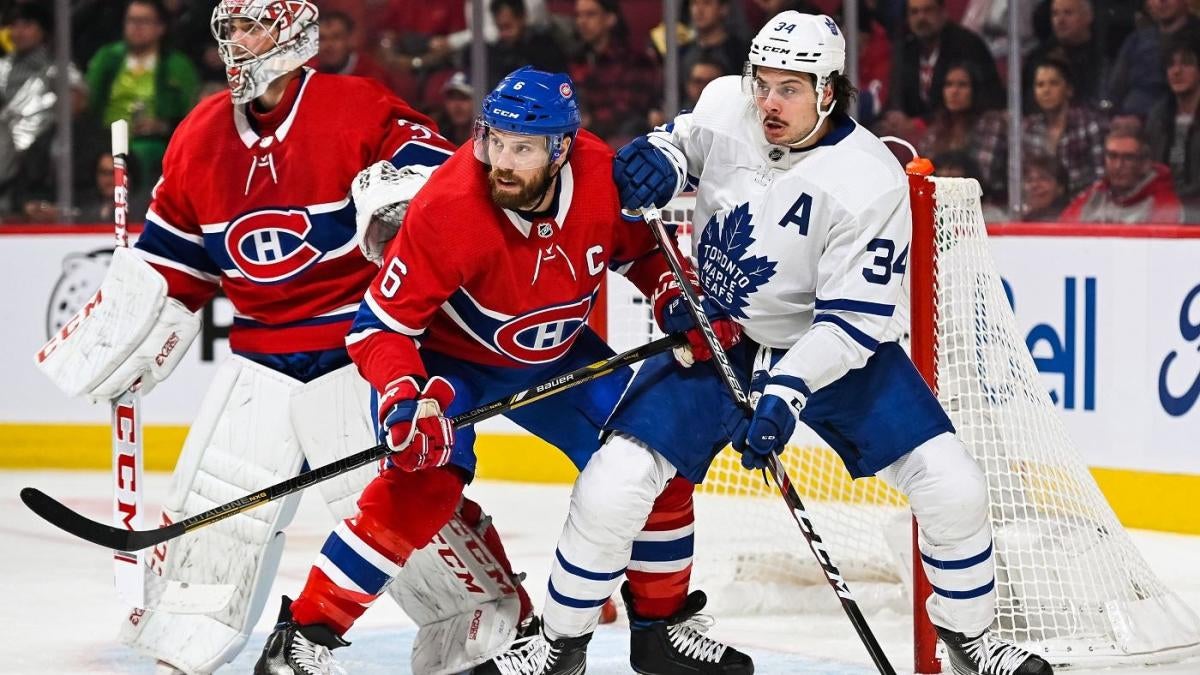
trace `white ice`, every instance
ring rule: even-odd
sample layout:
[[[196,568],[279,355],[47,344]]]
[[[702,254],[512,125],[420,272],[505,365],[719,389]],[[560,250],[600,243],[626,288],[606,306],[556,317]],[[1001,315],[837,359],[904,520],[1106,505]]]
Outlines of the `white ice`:
[[[0,621],[0,673],[34,674],[49,673],[153,673],[153,664],[115,642],[114,636],[125,611],[114,595],[110,553],[54,529],[27,510],[18,499],[19,488],[33,485],[97,520],[107,520],[111,498],[108,475],[98,472],[14,472],[0,472],[0,507],[6,515],[0,526],[0,575],[5,585]],[[824,609],[808,616],[733,617],[720,614],[711,634],[753,654],[759,674],[805,673],[832,674],[875,672],[849,623],[831,600]],[[516,568],[529,574],[527,583],[537,603],[541,601],[553,551],[567,505],[568,487],[479,481],[468,490],[494,517]],[[278,610],[278,596],[298,593],[314,556],[333,523],[316,497],[306,497],[291,528],[286,552],[267,608],[241,657],[220,672],[249,673]],[[353,675],[408,673],[408,655],[415,628],[386,597],[373,606],[347,636],[353,645],[336,653]],[[1193,609],[1200,610],[1200,538],[1134,531],[1135,541],[1163,581],[1176,590]],[[903,612],[884,611],[867,617],[898,672],[912,672],[910,621]],[[627,673],[627,628],[621,623],[599,628],[589,651],[589,673],[600,675]],[[159,511],[155,496],[164,494],[169,478],[164,474],[150,474],[146,483],[150,514]],[[1154,675],[1200,674],[1200,660],[1152,669]],[[1146,668],[1127,668],[1104,673],[1146,672]]]

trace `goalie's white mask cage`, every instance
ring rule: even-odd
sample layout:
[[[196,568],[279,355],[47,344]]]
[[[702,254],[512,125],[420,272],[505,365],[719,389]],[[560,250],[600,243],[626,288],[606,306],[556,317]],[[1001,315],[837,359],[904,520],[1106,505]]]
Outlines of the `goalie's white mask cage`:
[[[239,104],[251,101],[265,93],[271,82],[306,63],[318,53],[318,8],[307,0],[221,0],[214,9],[210,21],[210,29],[218,44],[218,52],[225,65],[233,102]]]
[[[999,637],[1022,645],[1058,666],[1094,667],[1176,660],[1200,652],[1200,618],[1157,579],[1110,508],[1057,415],[1017,327],[990,253],[980,203],[981,189],[974,179],[912,177],[914,236],[908,283],[912,294],[911,354],[956,426],[960,438],[987,474],[996,559],[998,616],[993,627]],[[815,606],[830,605],[828,622],[845,622],[823,576],[774,487],[743,467],[728,447],[717,459],[696,498],[696,585],[711,593],[716,614],[798,613]],[[868,617],[886,610],[920,613],[914,637],[916,672],[937,672],[936,636],[923,614],[928,587],[914,595],[909,590],[925,581],[914,577],[911,516],[903,496],[876,478],[851,481],[836,454],[802,424],[782,458],[825,544]],[[648,341],[656,333],[649,306],[631,285],[614,279],[609,288],[607,322],[608,339],[618,351]],[[693,196],[681,196],[662,209],[664,221],[678,225],[685,240],[690,238]],[[883,643],[894,656],[898,647]]]

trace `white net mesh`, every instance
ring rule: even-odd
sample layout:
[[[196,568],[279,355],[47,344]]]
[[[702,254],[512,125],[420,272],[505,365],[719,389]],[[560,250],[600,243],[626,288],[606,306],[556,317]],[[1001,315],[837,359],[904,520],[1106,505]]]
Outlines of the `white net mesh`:
[[[977,181],[962,179],[936,179],[936,341],[939,396],[962,440],[987,474],[996,552],[999,636],[1034,650],[1060,665],[1141,662],[1170,659],[1200,649],[1200,619],[1155,577],[1112,512],[1060,422],[1017,327],[988,248]],[[798,530],[776,492],[759,475],[742,469],[735,454],[727,448],[714,464],[697,497],[696,582],[712,592],[717,612],[782,613],[837,610],[837,605]],[[910,516],[903,496],[877,479],[850,480],[837,455],[809,430],[801,428],[783,459],[821,537],[867,613],[883,610],[909,613],[912,568]],[[609,286],[609,339],[619,351],[651,339],[655,330],[647,305],[623,279]],[[664,222],[678,224],[686,251],[693,198],[684,195],[663,210]]]

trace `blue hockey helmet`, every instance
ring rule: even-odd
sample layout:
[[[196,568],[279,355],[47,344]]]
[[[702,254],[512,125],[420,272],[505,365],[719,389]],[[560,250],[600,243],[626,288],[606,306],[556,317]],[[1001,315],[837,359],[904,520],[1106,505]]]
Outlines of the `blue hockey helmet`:
[[[489,163],[484,140],[489,130],[534,136],[544,136],[547,140],[548,160],[544,163],[554,163],[561,157],[564,149],[563,138],[574,138],[581,125],[581,117],[574,85],[569,76],[563,73],[550,73],[525,66],[509,74],[483,99],[482,110],[476,124],[475,143],[475,154],[482,161]]]

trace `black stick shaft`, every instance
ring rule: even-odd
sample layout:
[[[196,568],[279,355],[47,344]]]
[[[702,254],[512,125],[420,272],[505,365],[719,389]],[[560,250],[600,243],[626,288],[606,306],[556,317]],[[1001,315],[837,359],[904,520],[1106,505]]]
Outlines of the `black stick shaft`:
[[[118,528],[90,520],[37,489],[29,487],[22,489],[20,495],[23,502],[38,515],[53,525],[75,536],[103,547],[125,551],[135,551],[154,546],[184,534],[293,493],[378,460],[391,452],[386,444],[380,444],[301,474],[217,507],[161,528],[146,530],[131,530]],[[452,418],[452,424],[457,429],[500,415],[587,382],[676,347],[685,341],[681,336],[668,336],[559,376],[484,405]]]
[[[767,467],[790,511],[852,624],[880,673],[887,675],[894,675],[894,670],[874,635],[841,574],[825,547],[821,538],[815,531],[802,501],[778,457],[773,454],[768,457]],[[681,262],[661,220],[661,212],[656,208],[643,209],[643,216],[650,227],[684,296],[689,313],[696,324],[713,356],[714,364],[725,386],[738,406],[748,414],[753,414],[753,409],[702,307],[699,297],[688,281]]]

